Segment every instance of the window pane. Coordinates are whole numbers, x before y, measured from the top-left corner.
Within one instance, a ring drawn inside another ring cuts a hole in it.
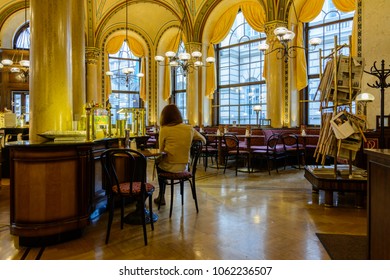
[[[335,38],[337,38],[336,45],[349,44],[349,37],[352,33],[353,18],[354,12],[344,13],[336,10],[331,0],[326,0],[322,11],[319,16],[308,25],[308,38],[313,38],[318,37],[322,38],[322,42],[319,47],[323,50],[322,55],[324,57],[330,54],[334,48],[335,44]],[[313,101],[319,84],[320,64],[319,66],[320,59],[318,50],[309,51],[308,58],[308,74],[309,80],[307,100]],[[319,107],[320,106],[319,102],[308,102],[308,125],[320,125],[321,123]],[[349,55],[349,48],[343,48],[339,54]],[[327,61],[322,60],[322,73]],[[316,100],[319,100],[319,96],[316,96]]]
[[[265,81],[262,76],[264,58],[258,49],[258,45],[265,39],[265,35],[255,31],[249,26],[241,13],[238,13],[236,20],[229,34],[223,41],[217,50],[220,66],[218,70],[219,80],[218,90],[219,94],[219,124],[231,124],[235,122],[242,125],[247,124],[257,125],[257,118],[256,113],[253,109],[253,106],[262,104],[266,109],[266,89]],[[265,115],[267,110],[264,110]]]
[[[125,118],[125,114],[118,114],[117,111],[122,108],[140,108],[141,106],[139,94],[140,78],[136,75],[140,73],[140,58],[135,57],[131,52],[125,41],[120,50],[115,54],[109,55],[109,70],[114,73],[111,77],[111,86],[112,92],[109,97],[109,101],[111,105],[112,119],[112,123],[116,125],[116,120]],[[123,71],[128,68],[130,68],[134,71],[126,75]]]

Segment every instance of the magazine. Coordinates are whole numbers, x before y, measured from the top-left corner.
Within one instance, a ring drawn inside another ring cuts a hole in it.
[[[330,122],[332,128],[335,135],[337,139],[344,139],[355,133],[355,131],[352,125],[347,116],[347,112],[346,111],[342,111],[332,118]]]

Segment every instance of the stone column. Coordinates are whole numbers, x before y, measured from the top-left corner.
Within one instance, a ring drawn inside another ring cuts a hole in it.
[[[74,15],[71,17],[72,23],[72,63],[73,99],[73,121],[79,121],[81,116],[83,113],[84,104],[86,103],[85,65],[85,33],[80,30],[80,26],[83,26],[85,23],[85,19],[84,10],[80,6],[80,0],[72,0],[72,11],[79,10],[83,11],[72,13]]]
[[[72,69],[76,69],[73,63],[83,63],[72,60],[72,50],[75,46],[71,36],[75,32],[72,28],[72,18],[83,12],[83,8],[73,9],[72,0],[31,0],[31,41],[30,58],[31,62],[30,81],[30,133],[29,137],[31,142],[38,142],[43,139],[36,134],[48,131],[63,131],[72,129],[73,106]],[[84,25],[79,25],[80,33],[84,33]]]
[[[199,125],[199,108],[201,100],[199,97],[199,79],[200,75],[199,71],[201,71],[201,67],[198,69],[194,68],[190,69],[187,75],[187,117],[190,125]],[[196,42],[191,42],[186,44],[186,51],[190,53],[190,54],[194,51],[201,51],[201,44]],[[193,60],[190,62],[192,63],[195,61]]]
[[[86,76],[86,80],[87,92],[86,101],[89,102],[93,101],[100,104],[102,101],[100,96],[98,93],[98,61],[100,52],[98,48],[92,47],[87,47],[86,50],[86,68],[87,66],[86,72],[87,72]]]
[[[264,70],[267,74],[266,85],[267,83],[267,118],[271,120],[271,126],[277,128],[283,127],[284,101],[283,103],[285,79],[283,67],[284,63],[284,59],[280,59],[280,54],[276,51],[271,53],[266,56],[266,67]],[[270,46],[269,51],[271,51],[276,48],[281,47],[280,43],[274,34],[274,28],[281,26],[279,22],[270,22],[265,25],[265,30],[267,37],[267,42]]]

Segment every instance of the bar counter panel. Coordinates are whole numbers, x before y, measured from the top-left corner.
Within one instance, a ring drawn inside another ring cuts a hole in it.
[[[76,231],[80,231],[87,226],[99,200],[103,199],[104,195],[101,182],[101,173],[99,156],[102,151],[118,142],[117,139],[105,139],[93,142],[47,142],[36,144],[32,144],[27,141],[11,142],[7,145],[10,151],[10,188],[11,192],[10,211],[11,234],[24,238],[41,238]]]

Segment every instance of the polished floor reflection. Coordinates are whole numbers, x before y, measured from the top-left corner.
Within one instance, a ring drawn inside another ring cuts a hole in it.
[[[197,175],[197,189],[199,205],[198,215],[188,187],[185,192],[184,206],[182,208],[179,193],[175,197],[172,219],[169,218],[169,196],[167,195],[168,204],[159,210],[154,205],[154,210],[159,216],[153,233],[148,226],[148,245],[144,246],[141,226],[125,225],[124,229],[120,230],[118,219],[115,219],[112,227],[110,243],[105,245],[105,234],[107,222],[107,212],[92,221],[80,238],[60,244],[44,247],[15,247],[14,239],[9,232],[9,188],[7,180],[3,179],[0,194],[0,259],[44,259],[48,260],[67,259],[83,260],[88,259],[116,259],[219,260],[237,260],[256,259],[279,260],[328,260],[329,256],[316,236],[316,232],[365,235],[367,228],[367,210],[354,207],[354,195],[345,193],[335,193],[336,207],[328,208],[323,206],[323,193],[312,193],[311,186],[303,176],[303,170],[288,168],[286,170],[272,171],[270,176],[267,171],[249,174],[239,172],[237,177],[233,169],[227,170],[224,175],[222,170],[208,168],[206,173],[201,166]],[[129,205],[126,211],[132,211],[135,205]],[[149,180],[157,184],[150,173]]]

